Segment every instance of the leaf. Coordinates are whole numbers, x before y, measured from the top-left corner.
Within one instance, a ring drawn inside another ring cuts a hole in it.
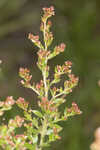
[[[33,113],[40,118],[43,118],[43,116],[41,112],[36,110],[32,110]]]
[[[26,118],[26,120],[30,120],[31,122],[32,118],[31,115],[25,111],[24,110],[24,115]]]
[[[61,132],[62,128],[60,125],[56,124],[54,124],[54,127],[58,129],[59,132],[60,130]]]
[[[55,127],[59,133],[62,129],[62,127],[61,126],[57,124],[52,124],[51,122],[50,127],[53,128]]]
[[[34,145],[27,143],[26,142],[24,146],[30,150],[36,150],[36,145],[34,143]]]
[[[61,98],[58,98],[54,100],[53,103],[59,105],[65,102],[65,99]]]
[[[34,134],[38,134],[39,131],[33,128],[32,129],[32,133]]]
[[[32,121],[33,125],[38,128],[38,122],[36,118],[33,118]]]

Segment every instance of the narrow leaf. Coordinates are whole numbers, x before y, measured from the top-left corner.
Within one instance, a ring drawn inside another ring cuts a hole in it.
[[[41,112],[36,110],[32,110],[33,113],[40,118],[43,118],[43,116]]]

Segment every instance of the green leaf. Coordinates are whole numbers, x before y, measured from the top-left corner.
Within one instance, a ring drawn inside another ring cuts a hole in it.
[[[32,133],[34,134],[38,134],[39,131],[36,129],[32,128]]]
[[[52,124],[51,122],[50,127],[53,128],[53,127],[57,128],[57,130],[59,133],[62,129],[62,127],[61,126],[57,124]]]
[[[36,110],[32,110],[33,113],[40,118],[43,118],[43,116],[41,112]]]
[[[33,118],[32,121],[33,125],[38,128],[38,122],[36,118]]]
[[[30,150],[36,150],[36,145],[34,143],[34,145],[27,143],[26,142],[24,146]]]
[[[58,129],[59,132],[60,130],[61,132],[62,128],[60,125],[56,124],[53,126]]]
[[[32,118],[31,115],[25,111],[24,110],[24,115],[26,118],[26,120],[30,120],[31,122]]]
[[[61,98],[58,98],[53,101],[55,104],[59,105],[65,102],[65,99]]]

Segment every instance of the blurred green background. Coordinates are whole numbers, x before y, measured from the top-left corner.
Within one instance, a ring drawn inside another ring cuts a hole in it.
[[[49,150],[89,150],[89,146],[93,140],[93,133],[96,127],[100,126],[100,81],[99,83],[100,77],[100,0],[0,0],[0,58],[3,62],[1,66],[2,70],[0,74],[0,98],[3,99],[7,96],[13,95],[15,99],[20,96],[25,98],[36,106],[36,96],[31,90],[23,88],[20,83],[20,79],[18,73],[19,67],[28,67],[32,71],[33,77],[35,81],[39,81],[41,77],[41,74],[36,65],[37,59],[37,48],[27,39],[29,31],[40,35],[39,31],[41,11],[43,7],[48,7],[54,4],[56,15],[52,18],[53,24],[52,30],[55,36],[53,45],[58,44],[62,42],[66,43],[67,47],[64,53],[58,56],[49,62],[51,67],[57,64],[63,64],[65,60],[71,60],[73,64],[73,72],[80,78],[78,87],[73,90],[73,93],[67,96],[67,100],[66,104],[71,104],[72,101],[76,101],[83,112],[83,114],[79,116],[70,119],[67,122],[61,123],[64,128],[63,132],[61,133],[62,137],[62,140],[52,144],[52,146]],[[11,115],[13,115],[14,111]]]

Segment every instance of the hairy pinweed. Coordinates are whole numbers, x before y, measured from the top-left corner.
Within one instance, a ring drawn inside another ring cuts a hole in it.
[[[59,133],[62,129],[62,128],[59,124],[60,121],[65,121],[69,119],[67,118],[75,115],[80,114],[82,113],[75,102],[74,101],[69,109],[67,105],[62,113],[59,109],[59,108],[62,104],[66,102],[65,96],[70,93],[71,93],[73,88],[77,85],[78,81],[78,77],[75,77],[71,70],[72,64],[70,61],[66,61],[63,65],[59,65],[55,66],[54,74],[53,76],[53,80],[49,79],[49,71],[50,67],[48,65],[48,61],[64,51],[65,47],[67,46],[63,43],[54,47],[54,48],[51,52],[50,47],[52,43],[53,39],[53,35],[51,31],[50,30],[50,26],[51,28],[52,24],[50,20],[48,20],[49,18],[55,15],[54,8],[52,5],[50,8],[43,8],[43,15],[41,18],[41,24],[40,29],[43,34],[43,39],[44,43],[41,42],[38,35],[34,35],[30,33],[28,37],[39,49],[37,53],[38,57],[38,60],[37,65],[40,70],[42,73],[42,77],[39,83],[35,83],[31,81],[32,77],[29,70],[26,68],[20,68],[19,73],[20,77],[22,78],[21,83],[24,87],[32,89],[37,95],[38,97],[38,104],[39,110],[33,110],[27,101],[24,100],[24,98],[20,97],[15,101],[12,96],[7,97],[5,101],[1,101],[0,104],[0,116],[3,116],[4,112],[9,110],[11,109],[13,105],[17,105],[19,108],[23,110],[23,117],[17,116],[13,119],[10,119],[7,124],[2,123],[0,127],[0,147],[4,150],[41,150],[45,147],[49,146],[51,142],[62,139],[61,138],[59,134]],[[57,85],[61,80],[61,79],[62,74],[63,75],[67,76],[63,86],[59,87]],[[21,128],[24,127],[24,131],[23,134],[17,134],[16,130],[17,128]]]

